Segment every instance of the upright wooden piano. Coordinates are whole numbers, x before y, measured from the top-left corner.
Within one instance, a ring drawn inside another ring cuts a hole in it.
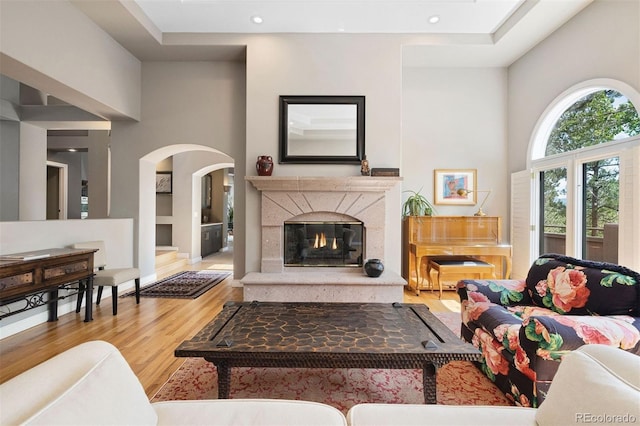
[[[403,219],[403,266],[402,275],[416,292],[431,287],[424,287],[428,282],[425,269],[429,256],[471,256],[495,265],[496,276],[507,278],[511,275],[512,245],[502,243],[501,218],[492,216],[408,216]]]

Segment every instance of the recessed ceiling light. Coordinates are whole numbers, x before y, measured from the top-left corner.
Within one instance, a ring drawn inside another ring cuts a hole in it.
[[[68,151],[71,152],[76,152],[77,150],[73,148],[69,148]]]
[[[263,20],[260,16],[256,15],[255,15],[250,18],[250,20],[255,24],[259,24],[263,23]]]
[[[437,15],[433,15],[429,17],[428,22],[432,24],[435,24],[439,22],[440,21],[440,17]]]

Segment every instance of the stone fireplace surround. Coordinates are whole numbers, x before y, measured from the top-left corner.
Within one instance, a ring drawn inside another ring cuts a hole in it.
[[[285,267],[283,251],[284,221],[331,221],[358,220],[363,222],[365,227],[365,258],[385,258],[385,229],[386,193],[401,181],[401,177],[373,177],[363,176],[341,177],[322,177],[250,176],[245,179],[261,192],[261,271],[248,273],[242,280],[245,301],[354,302],[366,303],[376,302],[381,303],[402,302],[405,280],[394,271],[386,270],[381,277],[373,278],[366,276],[361,268],[337,267]]]

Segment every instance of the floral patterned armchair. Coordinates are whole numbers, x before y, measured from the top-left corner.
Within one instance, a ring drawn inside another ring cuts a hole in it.
[[[619,265],[581,260],[561,255],[550,254],[542,256],[533,263],[525,280],[462,280],[457,285],[462,304],[462,337],[480,349],[484,356],[478,367],[516,404],[529,407],[538,407],[543,401],[563,356],[567,353],[585,344],[603,344],[616,347],[640,355],[640,274]]]

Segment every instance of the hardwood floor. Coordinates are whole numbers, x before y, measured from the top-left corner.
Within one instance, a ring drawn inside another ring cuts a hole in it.
[[[0,383],[5,381],[67,349],[89,340],[102,340],[110,342],[120,350],[141,382],[150,399],[185,359],[174,357],[173,350],[184,340],[189,339],[217,315],[226,301],[242,301],[242,288],[232,286],[228,279],[194,300],[143,298],[138,306],[133,297],[118,299],[118,316],[112,316],[110,299],[94,307],[94,322],[84,323],[82,314],[69,313],[61,316],[57,322],[42,324],[7,338],[0,340]],[[450,291],[444,293],[443,300],[439,300],[436,292],[423,292],[418,296],[405,290],[404,303],[425,303],[434,311],[460,311],[457,293]],[[225,255],[213,255],[196,264],[188,265],[185,270],[215,269],[225,265]]]

